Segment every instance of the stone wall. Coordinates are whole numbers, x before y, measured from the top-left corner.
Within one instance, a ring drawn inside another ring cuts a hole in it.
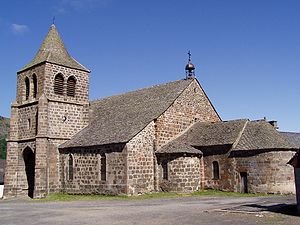
[[[201,168],[200,158],[195,156],[171,155],[159,155],[158,158],[158,170],[160,181],[159,179],[160,184],[159,184],[161,191],[188,192],[192,192],[196,191],[200,189],[201,176],[201,172],[200,168]],[[167,163],[168,175],[168,179],[163,179],[163,163]]]
[[[35,141],[28,141],[19,143],[13,142],[8,142],[8,149],[11,151],[7,151],[7,156],[5,176],[5,182],[4,196],[12,196],[27,195],[28,193],[28,184],[25,169],[25,164],[23,156],[23,152],[26,147],[29,147],[34,153],[35,151],[36,146],[35,145]]]
[[[26,105],[18,108],[18,138],[21,139],[35,138],[35,137],[37,133],[37,121],[38,105],[36,104],[37,102],[32,105]]]
[[[154,189],[154,147],[155,133],[154,122],[152,122],[140,132],[131,140],[126,144],[127,150],[127,176],[128,182],[127,180],[128,185],[127,194],[132,195],[143,193],[148,193],[155,190]]]
[[[248,187],[249,193],[271,193],[286,194],[295,193],[294,176],[293,166],[286,164],[291,159],[295,152],[291,151],[273,151],[271,152],[257,154],[253,156],[243,157],[236,157],[236,171],[238,175],[242,172],[247,172]],[[237,182],[237,189],[240,190],[240,182]]]
[[[156,129],[157,147],[160,147],[165,144],[172,139],[180,134],[197,121],[205,122],[209,121],[213,122],[220,121],[220,119],[206,95],[196,79],[181,93],[181,94],[175,101],[156,121]]]
[[[296,192],[297,206],[297,211],[300,215],[300,169],[299,167],[295,167],[294,169],[295,181]]]
[[[61,178],[61,191],[74,194],[110,194],[114,195],[119,194],[126,194],[126,152],[122,144],[110,145],[95,147],[90,147],[66,150],[60,150],[62,154],[60,154],[61,172],[60,170]],[[103,154],[105,154],[106,160],[106,180],[101,180],[101,158]],[[70,153],[72,156],[74,161],[73,172],[73,180],[69,180],[68,173],[69,166],[68,162]]]
[[[84,106],[80,105],[49,101],[48,108],[48,136],[52,138],[66,138],[64,139],[70,138],[75,134],[84,128],[87,124],[88,106],[86,105]]]
[[[205,176],[204,184],[204,188],[207,189],[214,189],[224,191],[239,191],[234,189],[234,186],[235,188],[237,182],[235,176],[235,167],[234,160],[230,158],[228,158],[228,154],[224,154],[222,155],[215,155],[205,156],[203,157],[204,165],[204,178]],[[218,162],[219,168],[219,179],[214,179],[213,170],[213,163],[214,161]]]

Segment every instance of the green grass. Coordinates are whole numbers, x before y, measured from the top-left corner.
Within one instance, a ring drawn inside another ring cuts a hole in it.
[[[214,190],[202,190],[197,192],[189,193],[185,193],[163,192],[149,194],[145,194],[136,196],[127,196],[123,195],[119,196],[105,195],[74,195],[63,193],[55,193],[48,195],[46,198],[42,199],[37,200],[39,201],[82,201],[89,200],[87,201],[98,200],[137,200],[161,198],[171,198],[201,196],[208,196],[212,197],[216,196],[231,197],[249,197],[266,196],[266,194],[244,194],[232,192],[225,192]]]

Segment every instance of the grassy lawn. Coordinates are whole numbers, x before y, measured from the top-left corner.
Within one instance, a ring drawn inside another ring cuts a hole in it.
[[[124,199],[129,200],[148,199],[157,198],[172,198],[183,197],[204,196],[208,196],[215,197],[213,196],[236,197],[247,197],[268,196],[265,194],[244,194],[232,192],[225,192],[214,190],[201,190],[196,192],[190,193],[185,193],[163,192],[149,194],[145,194],[136,196],[122,196],[100,195],[74,195],[63,193],[56,193],[48,195],[45,199],[40,199],[36,201],[70,201],[91,200],[120,200]]]

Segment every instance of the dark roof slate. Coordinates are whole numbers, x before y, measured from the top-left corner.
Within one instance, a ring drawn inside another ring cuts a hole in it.
[[[283,150],[295,150],[298,148],[294,144],[289,142],[271,125],[266,120],[258,121],[251,121],[244,119],[240,120],[236,120],[221,122],[200,122],[195,124],[179,137],[157,150],[158,153],[165,152],[171,153],[171,152],[175,153],[179,150],[184,153],[184,148],[188,151],[196,149],[206,155],[223,154],[230,151],[242,151],[273,150],[278,149]]]
[[[248,120],[242,119],[240,120],[236,120],[220,122],[200,122],[193,125],[187,132],[182,135],[181,139],[183,138],[189,142],[191,146],[204,146],[227,145],[232,145],[237,139],[245,124]]]
[[[112,96],[91,102],[91,117],[90,125],[88,126],[77,134],[70,140],[61,145],[60,148],[64,148],[86,146],[91,146],[118,143],[126,143],[151,122],[162,114],[166,110],[170,107],[177,98],[188,86],[194,79],[189,79],[187,80],[181,80],[138,90],[119,95]]]
[[[233,151],[244,150],[251,150],[282,149],[298,149],[295,145],[286,140],[275,128],[265,120],[261,120],[259,121],[249,121],[237,145],[232,149]]]
[[[212,146],[217,147],[213,149],[219,152],[221,146],[226,146],[227,151],[229,150],[231,145],[235,142],[244,126],[247,120],[232,120],[234,121],[218,122],[199,122],[195,124],[179,137],[163,146],[155,152],[160,153],[178,153],[179,151],[182,153],[188,153],[207,154],[208,151],[210,151]],[[221,151],[224,151],[223,147]]]
[[[186,143],[182,142],[178,140],[174,140],[163,146],[155,152],[158,153],[170,154],[173,153],[184,153],[195,154],[202,155],[202,152],[199,150]]]
[[[35,56],[33,60],[19,71],[18,73],[19,73],[34,66],[44,62],[48,62],[68,67],[85,71],[89,72],[89,70],[82,65],[69,55],[68,51],[67,51],[59,34],[55,26],[56,25],[51,25],[50,29],[47,35]]]
[[[297,146],[298,146],[299,150],[300,148],[300,133],[288,132],[280,132],[286,139]]]

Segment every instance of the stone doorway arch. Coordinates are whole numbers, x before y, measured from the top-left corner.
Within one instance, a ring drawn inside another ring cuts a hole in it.
[[[32,198],[33,198],[34,194],[34,190],[35,172],[35,154],[31,148],[30,147],[26,147],[23,152],[23,157],[25,165],[25,169],[28,186],[28,196]]]

